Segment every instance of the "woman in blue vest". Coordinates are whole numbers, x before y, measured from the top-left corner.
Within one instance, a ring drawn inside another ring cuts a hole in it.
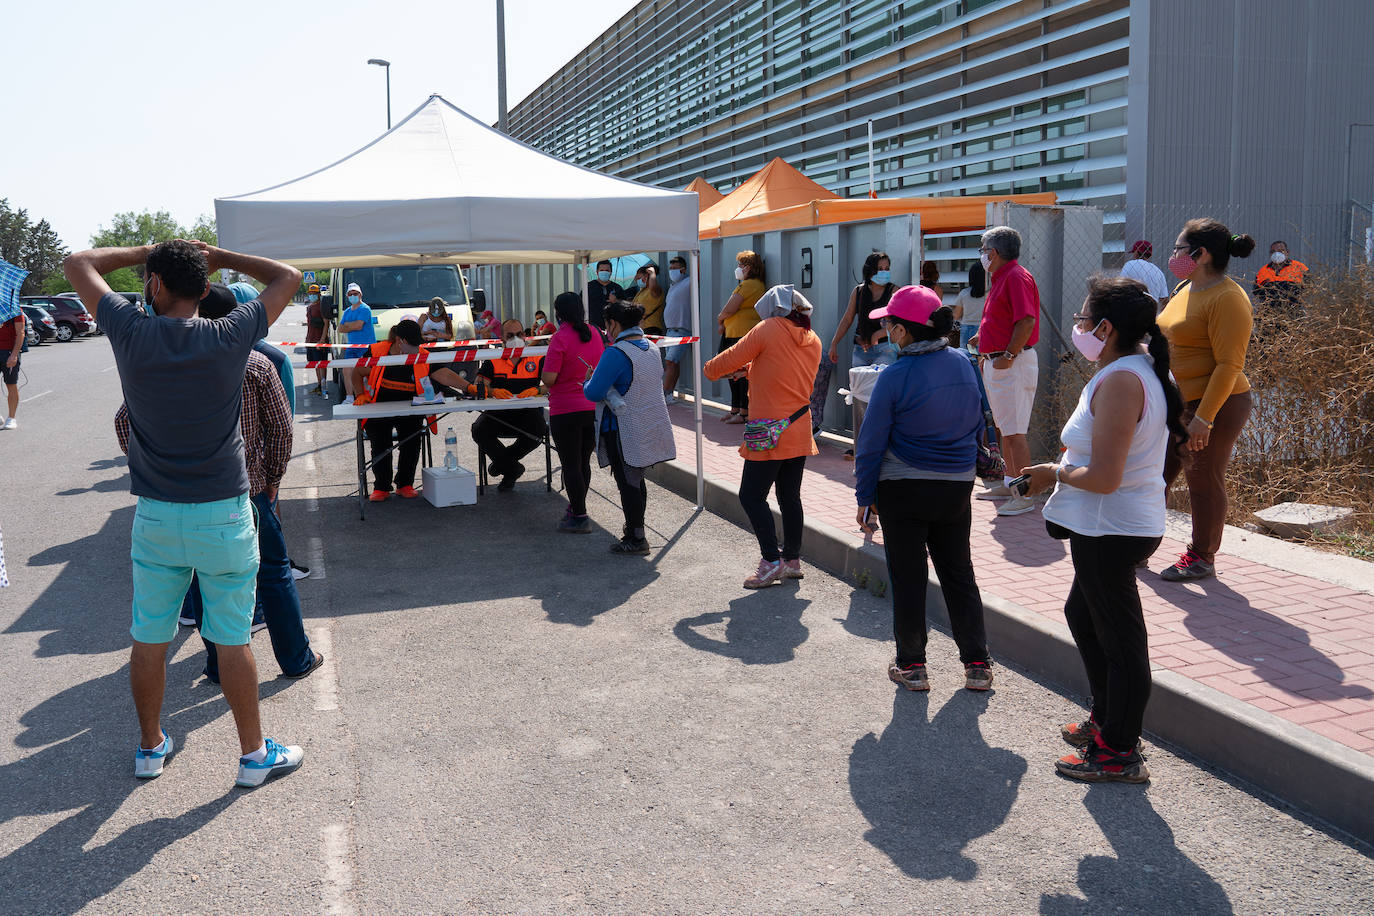
[[[639,325],[644,315],[643,307],[632,302],[616,301],[607,304],[603,314],[611,343],[584,386],[585,397],[597,405],[598,457],[601,467],[610,465],[620,493],[625,520],[624,536],[610,548],[611,552],[626,555],[649,555],[650,547],[645,535],[647,489],[642,471],[655,464],[675,458],[673,431],[662,392],[663,370],[658,347],[646,339]]]

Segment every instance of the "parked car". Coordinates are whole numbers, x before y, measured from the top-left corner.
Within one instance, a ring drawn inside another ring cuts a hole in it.
[[[51,316],[40,306],[26,304],[21,302],[21,308],[25,314],[29,345],[36,346],[57,337],[57,327]]]
[[[78,337],[94,333],[96,323],[79,298],[60,296],[21,296],[21,303],[38,306],[47,311],[56,324],[56,337],[59,342],[68,342]]]

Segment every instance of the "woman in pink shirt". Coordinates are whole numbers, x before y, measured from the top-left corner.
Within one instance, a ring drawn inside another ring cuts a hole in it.
[[[605,344],[600,332],[585,321],[582,300],[576,293],[564,292],[555,299],[554,310],[559,327],[550,340],[541,378],[549,390],[550,433],[561,463],[563,479],[570,505],[556,530],[567,533],[589,533],[592,527],[585,508],[591,473],[590,458],[596,446],[595,405],[584,396],[582,385],[600,360]]]

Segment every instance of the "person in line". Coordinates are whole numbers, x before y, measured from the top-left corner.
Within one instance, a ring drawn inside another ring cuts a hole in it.
[[[12,430],[17,428],[16,414],[20,400],[18,383],[20,370],[20,355],[25,341],[26,329],[26,319],[22,309],[17,309],[17,316],[0,323],[0,365],[3,369],[0,373],[6,386],[8,414],[6,420],[0,425],[0,429]]]
[[[896,360],[897,348],[891,344],[884,329],[878,322],[868,317],[873,311],[885,307],[896,287],[891,281],[890,259],[885,252],[873,252],[866,258],[862,268],[862,282],[851,292],[846,309],[831,340],[828,354],[831,361],[838,363],[839,343],[857,319],[857,327],[853,337],[850,367],[889,365]]]
[[[1027,497],[1011,491],[1012,469],[1030,465],[1030,454],[1027,436],[1038,380],[1038,361],[1034,346],[1038,341],[1040,302],[1037,285],[1032,275],[1018,263],[1022,241],[1018,231],[1002,225],[983,232],[979,259],[991,278],[977,337],[983,380],[1008,471],[1001,486],[992,487],[977,494],[979,499],[1006,500],[996,509],[999,516],[1016,516],[1032,511],[1036,504]]]
[[[412,499],[420,495],[413,485],[420,457],[426,419],[419,416],[397,416],[393,417],[373,417],[362,421],[364,434],[369,441],[374,477],[374,488],[368,499],[374,503],[390,499],[394,483],[397,495],[404,499]],[[399,401],[409,405],[414,397],[424,397],[422,381],[429,368],[426,364],[415,365],[373,366],[357,403]],[[406,318],[394,326],[387,341],[372,345],[369,349],[372,356],[419,354],[423,340],[418,322]],[[397,456],[393,477],[393,434]]]
[[[968,274],[968,285],[958,293],[953,310],[955,320],[959,322],[960,332],[960,348],[967,347],[970,340],[976,336],[982,317],[986,291],[986,272],[980,262],[975,262],[970,268]]]
[[[720,349],[722,353],[740,340],[761,320],[754,306],[766,290],[763,259],[750,249],[736,255],[737,266],[734,273],[737,285],[717,317],[720,334]],[[750,416],[747,378],[732,378],[728,381],[731,394],[731,411],[720,419],[732,424],[744,424]]]
[[[306,677],[323,664],[323,655],[312,650],[303,625],[300,602],[277,509],[278,491],[292,451],[292,415],[280,375],[269,359],[255,348],[248,360],[243,380],[241,430],[251,498],[257,517],[259,561],[253,631],[266,627],[282,675],[293,680]],[[214,284],[198,307],[198,317],[211,321],[224,320],[238,304],[235,294],[221,284]],[[181,622],[200,628],[204,622],[204,611],[198,576],[194,573],[182,605]],[[128,455],[130,432],[128,407],[122,404],[115,418],[116,435],[122,451]],[[220,684],[217,646],[204,639],[207,655],[204,675],[213,683]]]
[[[353,359],[364,357],[377,342],[371,309],[363,300],[361,287],[356,283],[349,283],[346,292],[346,308],[340,317],[338,326],[339,332],[344,334],[350,347],[344,351],[342,358]],[[342,403],[352,404],[362,385],[365,369],[355,367],[343,370],[346,397]]]
[[[258,568],[258,551],[240,421],[243,382],[253,343],[263,338],[299,288],[301,274],[294,268],[268,259],[231,252],[196,241],[178,240],[157,245],[82,251],[65,258],[63,272],[110,341],[130,417],[129,464],[132,492],[139,499],[132,528],[133,610],[130,680],[141,733],[133,762],[136,778],[158,777],[176,745],[160,724],[168,647],[175,635],[180,606],[194,571],[205,603],[202,635],[218,646],[223,693],[233,713],[240,745],[237,785],[251,787],[298,768],[304,751],[263,736],[259,714],[256,665],[249,644]],[[257,300],[234,308],[226,318],[213,323],[195,318],[197,306],[207,291],[209,273],[225,267],[248,275],[266,285]],[[144,265],[146,314],[110,289],[103,277],[116,269]]]
[[[1150,261],[1153,251],[1151,242],[1142,239],[1135,242],[1131,249],[1131,256],[1121,268],[1121,276],[1144,284],[1149,294],[1157,300],[1160,310],[1167,302],[1170,295],[1170,289],[1163,272]]]
[[[976,475],[977,445],[982,419],[976,371],[966,355],[948,347],[948,335],[954,327],[954,313],[928,286],[898,288],[886,306],[870,314],[884,323],[889,339],[899,350],[898,360],[878,376],[856,447],[855,468],[859,526],[870,531],[874,514],[881,521],[892,597],[896,658],[888,667],[889,679],[911,691],[928,691],[926,601],[928,577],[927,554],[938,576],[969,690],[988,690],[993,680],[981,599],[971,559],[971,496]]]
[[[534,319],[528,331],[529,336],[549,336],[557,332],[557,326],[548,320],[545,312],[542,309],[535,312]]]
[[[612,281],[612,263],[608,260],[601,260],[596,265],[596,275],[587,288],[586,310],[587,322],[601,330],[605,330],[604,311],[607,304],[625,298],[625,290],[618,284]]]
[[[321,287],[317,284],[311,284],[308,289],[306,300],[306,323],[307,331],[305,341],[307,345],[306,356],[307,360],[313,362],[322,362],[331,359],[330,339],[327,322],[324,317],[321,301]],[[314,369],[317,382],[310,393],[321,396],[325,394],[325,386],[328,369],[324,365]]]
[[[572,292],[563,292],[556,297],[553,310],[560,326],[549,342],[542,369],[542,379],[548,391],[550,434],[559,457],[564,488],[569,504],[556,529],[563,533],[590,533],[591,525],[586,506],[586,496],[590,485],[591,455],[596,449],[596,406],[584,395],[583,384],[598,364],[606,346],[599,330],[584,320],[584,306],[580,296]]]
[[[1299,313],[1301,294],[1308,268],[1305,264],[1290,257],[1287,242],[1277,239],[1269,247],[1269,262],[1261,267],[1256,276],[1252,292],[1256,303],[1263,307],[1274,309],[1278,315],[1284,318],[1293,318]]]
[[[604,314],[608,335],[612,341],[583,387],[585,398],[596,404],[599,417],[598,458],[601,467],[611,467],[620,495],[625,522],[622,538],[610,546],[611,552],[623,555],[647,555],[651,552],[645,529],[647,494],[644,469],[676,457],[674,434],[662,393],[662,364],[656,345],[646,339],[640,324],[643,318],[643,307],[633,302],[610,302]]]
[[[431,299],[421,327],[421,337],[427,343],[450,342],[455,339],[452,319],[447,309],[447,304],[443,298],[435,296]]]
[[[811,328],[812,305],[789,284],[772,288],[756,305],[762,320],[740,340],[707,363],[703,373],[712,380],[743,372],[748,375],[755,421],[770,423],[787,422],[773,447],[751,448],[749,428],[739,453],[745,459],[738,498],[750,521],[760,547],[760,560],[754,573],[744,580],[744,588],[761,589],[783,579],[801,579],[804,575],[800,560],[804,522],[801,488],[806,458],[818,453],[807,418],[814,381],[822,354],[821,341]],[[767,496],[771,488],[775,493],[783,523],[781,548]]]
[[[472,439],[489,461],[488,472],[492,477],[501,477],[497,492],[511,492],[526,469],[520,461],[541,443],[548,430],[542,407],[482,412],[473,423],[470,431]],[[499,398],[531,397],[539,394],[542,358],[537,356],[523,356],[513,359],[500,358],[482,362],[477,371],[478,383]],[[507,319],[503,326],[503,346],[508,349],[525,348],[522,323],[517,319]],[[510,445],[503,444],[502,439],[513,439]]]
[[[1234,235],[1217,219],[1203,218],[1189,221],[1177,238],[1169,265],[1175,276],[1184,281],[1159,317],[1158,324],[1170,343],[1173,372],[1186,403],[1184,418],[1188,430],[1187,455],[1171,454],[1164,467],[1164,478],[1171,486],[1182,469],[1187,482],[1192,518],[1191,540],[1176,562],[1160,575],[1168,581],[1190,581],[1215,575],[1215,556],[1221,545],[1228,504],[1225,476],[1233,448],[1252,410],[1251,388],[1243,370],[1253,323],[1252,305],[1243,288],[1225,273],[1231,257],[1247,258],[1256,246],[1250,235]]]
[[[206,308],[210,309],[212,315],[226,313],[236,304],[249,302],[257,297],[258,291],[251,284],[240,281],[227,285],[212,282],[209,292],[198,308],[198,312],[204,318]],[[290,413],[293,418],[296,410],[294,371],[286,354],[277,347],[264,341],[254,343],[254,350],[270,361],[278,375],[289,402]]]
[[[645,313],[642,325],[646,334],[658,336],[663,335],[665,328],[664,310],[666,294],[659,282],[657,265],[651,263],[641,267],[635,277],[636,292],[632,300],[643,308]]]
[[[1043,512],[1050,535],[1068,540],[1075,574],[1065,606],[1066,619],[1083,661],[1093,696],[1089,719],[1063,726],[1061,736],[1078,751],[1056,761],[1057,772],[1077,780],[1143,782],[1150,778],[1138,745],[1151,682],[1147,634],[1134,568],[1159,546],[1166,524],[1164,469],[1166,456],[1186,440],[1181,395],[1171,379],[1169,346],[1156,321],[1157,300],[1142,283],[1126,278],[1094,278],[1072,332],[1074,346],[1097,367],[1060,435],[1065,450],[1060,462],[1027,467],[1031,493],[1055,488]]]
[[[670,285],[667,292],[663,318],[665,325],[665,334],[670,337],[691,337],[691,312],[692,306],[691,283],[685,259],[675,255],[669,261],[669,273]],[[664,380],[663,387],[665,402],[671,405],[683,362],[690,357],[692,344],[675,344],[664,349]]]

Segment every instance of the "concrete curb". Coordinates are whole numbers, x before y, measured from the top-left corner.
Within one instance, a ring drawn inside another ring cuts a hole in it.
[[[1374,843],[1374,807],[1367,802],[1374,794],[1374,759],[1172,671],[1157,669],[1144,727],[1152,734],[1321,819],[1365,843]],[[1071,694],[1086,695],[1088,688],[1081,661],[1066,624],[1052,622],[1011,602],[985,592],[983,604],[992,654],[1055,682]],[[806,561],[845,578],[865,577],[887,584],[885,551],[853,535],[807,521],[804,539]],[[705,508],[713,513],[751,531],[737,496],[737,485],[705,475]],[[646,476],[688,500],[696,499],[695,467],[676,460],[653,467]],[[932,572],[928,604],[929,620],[948,632],[948,618],[937,581]]]

